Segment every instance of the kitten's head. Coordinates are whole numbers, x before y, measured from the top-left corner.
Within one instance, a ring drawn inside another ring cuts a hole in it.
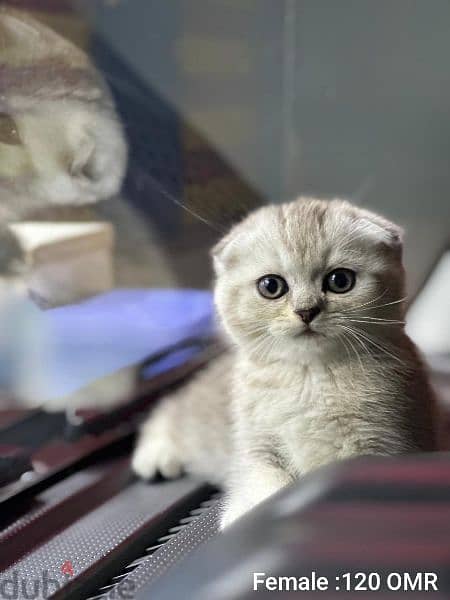
[[[125,171],[127,149],[121,126],[117,118],[111,97],[105,83],[84,52],[42,24],[23,13],[9,8],[0,10],[0,36],[2,48],[0,59],[0,188],[3,213],[20,216],[32,210],[54,204],[58,205],[91,203],[109,197],[118,191]]]
[[[349,352],[353,347],[362,353],[364,345],[371,351],[401,328],[403,319],[404,274],[401,257],[401,230],[385,219],[341,200],[326,201],[301,198],[293,203],[263,207],[251,214],[220,241],[212,251],[216,274],[215,301],[224,326],[234,342],[261,357],[291,359],[333,352]]]

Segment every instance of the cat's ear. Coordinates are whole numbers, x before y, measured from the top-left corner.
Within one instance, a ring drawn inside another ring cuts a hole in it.
[[[403,237],[404,233],[401,227],[382,217],[368,211],[363,211],[361,216],[358,220],[358,229],[360,228],[375,242],[395,252],[400,256],[402,255],[403,241]]]
[[[228,244],[230,234],[228,234],[220,239],[213,247],[210,252],[212,258],[214,269],[216,274],[220,274],[224,270],[226,262],[225,257],[226,252],[226,248]]]
[[[10,65],[14,68],[23,65],[29,69],[32,64],[41,67],[43,60],[53,61],[48,69],[50,80],[55,68],[59,66],[64,66],[67,72],[72,69],[87,69],[91,67],[87,54],[47,26],[35,19],[25,11],[8,6],[0,5],[0,43],[1,47],[0,66]]]
[[[2,63],[8,63],[11,54],[11,59],[16,58],[11,49],[18,52],[21,44],[39,41],[38,37],[39,33],[36,28],[27,21],[20,12],[13,9],[1,6],[0,9],[0,35],[2,42],[2,49],[5,50],[5,54],[2,54]]]
[[[232,266],[232,264],[238,255],[239,251],[240,241],[243,235],[243,233],[240,225],[233,227],[230,232],[220,239],[212,249],[210,253],[212,257],[214,269],[217,274],[221,274],[227,267]]]

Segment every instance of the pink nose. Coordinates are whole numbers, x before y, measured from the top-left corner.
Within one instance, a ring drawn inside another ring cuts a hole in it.
[[[299,309],[294,312],[298,315],[299,315],[302,320],[305,324],[310,324],[313,320],[320,312],[321,310],[319,306],[313,306],[313,307],[306,309]]]

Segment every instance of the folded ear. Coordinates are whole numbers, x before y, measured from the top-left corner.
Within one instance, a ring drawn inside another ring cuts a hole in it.
[[[24,11],[7,6],[0,6],[0,29],[1,51],[0,62],[2,66],[9,65],[13,67],[25,66],[29,68],[35,65],[39,66],[43,60],[53,61],[49,66],[49,73],[47,77],[51,79],[52,71],[56,66],[64,65],[67,71],[71,69],[83,69],[90,68],[90,62],[86,53],[54,31]]]
[[[210,252],[213,262],[214,269],[217,275],[223,272],[227,263],[227,256],[229,253],[229,245],[234,236],[233,234],[233,230],[232,230],[219,240],[213,247]]]
[[[212,249],[210,253],[212,257],[214,269],[217,275],[221,274],[225,269],[230,267],[238,261],[241,249],[241,245],[247,235],[242,223],[237,224],[225,236],[220,239]]]
[[[361,216],[358,220],[358,230],[360,226],[374,242],[378,242],[386,247],[395,251],[401,255],[403,244],[403,229],[399,226],[379,215],[366,211],[361,211]]]

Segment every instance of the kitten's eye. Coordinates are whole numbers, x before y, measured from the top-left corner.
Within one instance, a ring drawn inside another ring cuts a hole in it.
[[[19,145],[21,142],[17,126],[13,118],[5,113],[0,113],[0,143],[11,145]]]
[[[340,269],[336,269],[328,274],[324,279],[323,288],[324,291],[330,291],[337,294],[340,294],[348,292],[354,287],[356,279],[356,275],[354,271],[342,268]]]
[[[258,280],[257,284],[257,288],[260,294],[264,297],[268,299],[277,299],[286,294],[289,288],[286,281],[281,277],[277,275],[266,275]]]

